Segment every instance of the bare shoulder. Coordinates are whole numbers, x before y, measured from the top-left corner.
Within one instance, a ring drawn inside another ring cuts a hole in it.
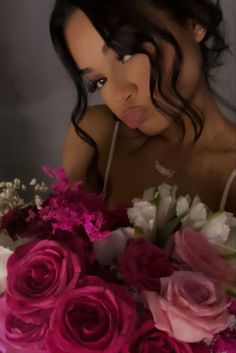
[[[80,127],[90,135],[95,141],[98,145],[103,144],[110,135],[110,134],[113,129],[115,122],[113,118],[113,114],[109,108],[105,105],[96,105],[88,108],[80,124]]]
[[[87,169],[95,153],[94,148],[81,137],[76,132],[72,123],[70,123],[65,135],[62,157],[62,164],[72,180],[86,180]],[[99,153],[100,155],[110,139],[114,125],[113,113],[104,105],[97,105],[88,108],[84,115],[79,127],[85,132],[94,140],[98,148]]]

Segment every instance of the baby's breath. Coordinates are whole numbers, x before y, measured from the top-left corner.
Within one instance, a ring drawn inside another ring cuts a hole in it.
[[[45,192],[49,189],[44,182],[39,183],[35,178],[30,181],[28,186],[22,183],[20,179],[16,178],[12,181],[0,182],[0,216],[7,212],[11,209],[21,208],[25,207],[29,204],[34,204],[37,208],[41,208],[42,202],[43,202],[41,196],[37,194]],[[36,194],[32,202],[26,202],[24,198],[22,197],[22,193],[30,187],[33,188]]]

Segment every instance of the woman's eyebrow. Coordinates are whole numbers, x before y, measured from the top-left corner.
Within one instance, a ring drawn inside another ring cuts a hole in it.
[[[89,73],[95,70],[91,69],[93,68],[87,67],[83,69],[80,69],[79,71],[80,75],[84,75]],[[106,44],[106,42],[101,49],[102,54],[106,54],[109,48],[108,47]]]
[[[89,73],[95,70],[91,69],[93,68],[87,67],[83,69],[80,69],[79,71],[80,75],[84,75]]]

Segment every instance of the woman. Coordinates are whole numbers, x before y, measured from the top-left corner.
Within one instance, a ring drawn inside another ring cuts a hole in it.
[[[144,189],[164,182],[178,185],[178,193],[183,194],[197,195],[213,210],[225,209],[236,212],[236,127],[226,119],[218,107],[209,84],[210,69],[218,65],[222,54],[227,48],[220,30],[222,25],[222,13],[219,5],[209,0],[122,0],[57,0],[52,14],[50,27],[52,39],[56,49],[76,84],[78,95],[78,101],[72,115],[72,123],[66,133],[63,156],[63,165],[72,179],[84,179],[92,190],[101,191],[103,186],[108,207],[113,207],[119,202],[125,202],[142,195]],[[105,104],[87,108],[87,89],[92,92],[99,90]]]

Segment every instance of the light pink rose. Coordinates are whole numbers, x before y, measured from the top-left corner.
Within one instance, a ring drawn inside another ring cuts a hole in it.
[[[161,279],[161,290],[160,295],[154,292],[145,292],[146,299],[153,316],[157,328],[166,332],[180,341],[189,342],[198,342],[204,339],[212,339],[214,334],[222,331],[228,327],[229,323],[229,315],[227,311],[227,299],[223,290],[221,287],[217,287],[215,283],[200,273],[195,273],[188,271],[174,272],[172,276]]]
[[[160,277],[165,277],[170,275],[174,270],[165,252],[149,241],[142,238],[138,238],[140,239],[131,240],[128,244],[126,248],[121,256],[118,261],[118,266],[124,280],[132,287],[139,291],[146,290],[152,290],[159,291],[160,285]]]
[[[46,341],[47,345],[48,353],[118,353],[129,338],[134,328],[136,320],[136,305],[124,288],[118,285],[109,284],[97,277],[88,277],[81,283],[81,287],[73,290],[61,296],[53,313]]]
[[[76,286],[81,273],[81,265],[79,255],[77,255],[68,248],[58,242],[46,240],[40,241],[33,241],[17,248],[15,252],[9,257],[7,266],[8,272],[6,295],[7,304],[12,312],[17,316],[24,315],[29,315],[32,321],[38,320],[38,315],[34,312],[45,311],[51,311],[56,304],[57,300],[64,291],[69,291]]]
[[[180,232],[176,232],[174,236],[175,242],[175,251],[182,260],[189,265],[192,270],[198,272],[202,272],[207,276],[220,281],[226,282],[230,282],[235,281],[235,275],[234,271],[228,263],[222,258],[218,254],[214,247],[206,240],[204,236],[199,233],[184,229],[184,230]]]

